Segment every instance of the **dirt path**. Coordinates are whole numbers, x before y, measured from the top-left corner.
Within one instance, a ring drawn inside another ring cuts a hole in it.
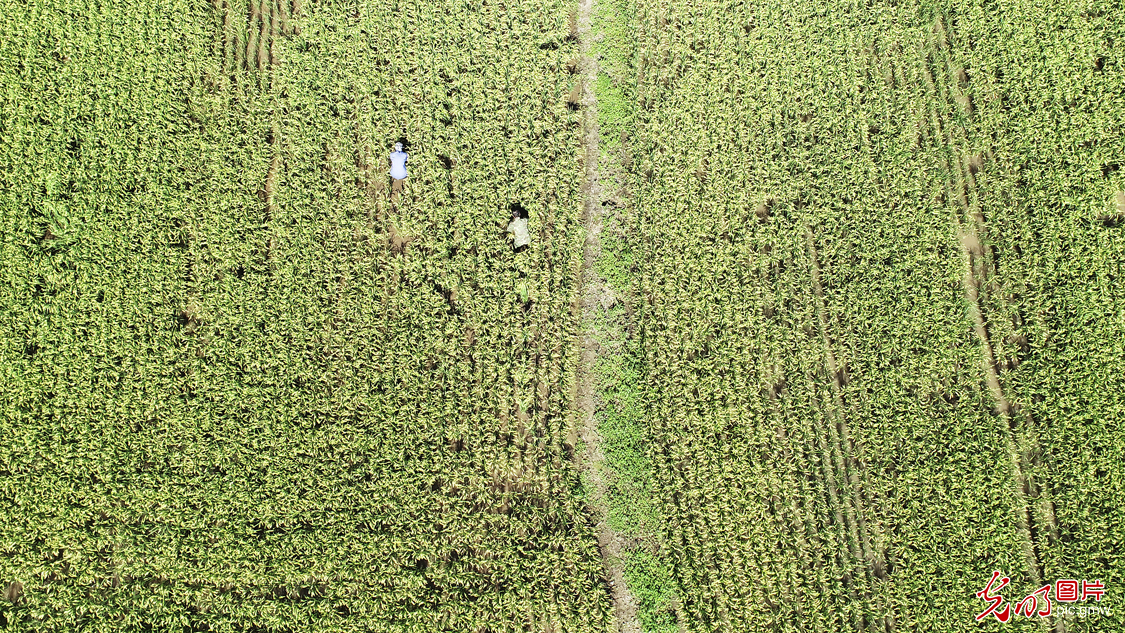
[[[622,553],[625,541],[607,522],[607,489],[601,438],[598,432],[595,414],[599,404],[595,371],[596,361],[609,333],[594,331],[595,317],[613,304],[613,291],[596,271],[596,264],[601,254],[600,236],[605,216],[614,212],[615,206],[601,206],[603,189],[599,179],[599,136],[597,103],[594,90],[598,73],[597,58],[591,53],[593,0],[581,0],[579,4],[578,29],[582,54],[581,62],[582,102],[584,109],[585,180],[583,187],[586,235],[582,276],[581,307],[583,320],[581,364],[578,369],[578,399],[576,404],[581,415],[579,432],[584,448],[580,458],[580,466],[590,487],[592,510],[597,520],[598,540],[614,601],[617,629],[621,633],[641,633],[642,629],[636,615],[636,603],[624,580]]]

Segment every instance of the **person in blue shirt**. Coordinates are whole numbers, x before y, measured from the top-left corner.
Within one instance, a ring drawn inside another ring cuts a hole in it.
[[[403,180],[408,176],[405,166],[405,164],[408,159],[408,154],[402,150],[403,146],[401,142],[394,144],[395,151],[390,154],[391,165],[390,175],[397,180]]]
[[[408,154],[402,150],[403,144],[400,142],[394,145],[395,151],[390,154],[391,168],[389,172],[393,179],[392,188],[392,194],[397,199],[397,195],[402,189],[403,184],[408,174],[405,165],[408,159]]]

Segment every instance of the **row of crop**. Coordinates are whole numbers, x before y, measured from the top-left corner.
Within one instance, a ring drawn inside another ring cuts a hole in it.
[[[1021,419],[999,380],[1008,359],[1003,357],[1005,327],[1003,311],[994,311],[991,307],[1015,308],[1014,302],[991,302],[999,290],[994,281],[999,260],[996,249],[983,249],[981,238],[987,242],[992,222],[982,211],[981,202],[991,196],[994,153],[991,140],[995,132],[973,139],[977,132],[993,123],[1002,101],[996,83],[989,75],[974,68],[972,77],[964,68],[958,51],[968,45],[951,26],[957,23],[958,15],[938,6],[932,12],[934,16],[933,33],[921,73],[931,99],[935,136],[943,139],[950,150],[939,162],[937,172],[946,178],[946,192],[938,198],[952,210],[964,261],[963,283],[968,310],[981,355],[979,369],[1003,431],[1001,440],[1010,454],[1013,498],[1017,529],[1023,534],[1026,575],[1021,578],[1022,584],[1041,586],[1045,571],[1043,560],[1055,521],[1050,501],[1038,484],[1040,467],[1031,456],[1037,452],[1038,430]],[[955,107],[951,116],[938,113],[946,103]]]

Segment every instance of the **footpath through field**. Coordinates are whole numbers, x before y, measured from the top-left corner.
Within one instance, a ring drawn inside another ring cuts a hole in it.
[[[595,19],[595,11],[612,12],[613,5],[598,6],[591,0],[581,0],[578,18],[578,29],[582,50],[585,164],[584,203],[585,238],[581,288],[582,344],[581,364],[578,368],[578,398],[575,404],[581,419],[580,435],[583,446],[579,459],[592,510],[597,522],[598,542],[609,581],[615,608],[616,629],[618,633],[642,633],[642,625],[638,619],[636,602],[625,575],[625,554],[626,536],[618,531],[609,514],[612,473],[607,470],[603,448],[604,440],[599,428],[604,426],[607,368],[621,355],[624,336],[624,323],[612,309],[617,301],[613,287],[601,272],[608,257],[602,250],[602,238],[607,224],[614,225],[618,200],[609,201],[606,196],[616,196],[623,188],[618,174],[610,165],[614,164],[613,157],[601,151],[601,133],[597,90],[602,72],[599,49],[595,42],[604,41],[605,35],[599,28],[604,21]]]

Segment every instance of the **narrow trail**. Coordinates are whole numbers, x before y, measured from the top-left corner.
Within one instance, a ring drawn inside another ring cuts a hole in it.
[[[598,110],[595,89],[599,68],[596,55],[592,53],[594,0],[580,0],[578,7],[578,31],[581,53],[582,104],[584,113],[583,134],[585,178],[583,185],[585,230],[584,259],[581,277],[580,305],[583,327],[581,334],[581,357],[577,375],[578,384],[576,406],[580,415],[579,436],[584,447],[579,459],[582,472],[591,489],[591,509],[597,521],[598,542],[613,598],[618,633],[641,633],[636,602],[625,581],[622,556],[626,540],[610,526],[607,520],[608,503],[604,453],[595,415],[599,405],[597,392],[596,361],[608,338],[613,339],[621,333],[595,331],[596,317],[614,303],[613,291],[597,271],[597,263],[601,255],[600,234],[607,215],[615,212],[615,205],[601,206],[603,188],[600,182]]]

